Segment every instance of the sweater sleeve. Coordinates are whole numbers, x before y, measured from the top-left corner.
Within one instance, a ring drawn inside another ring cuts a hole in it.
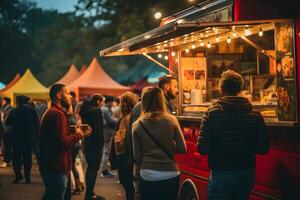
[[[264,154],[268,153],[270,147],[270,143],[269,141],[267,128],[264,121],[264,120],[260,113],[259,116],[258,121],[257,138],[256,153],[259,154]]]
[[[58,130],[59,138],[60,141],[63,148],[68,149],[81,138],[81,136],[77,134],[72,134],[68,135],[68,131],[67,122],[66,118],[62,115],[59,114],[55,116],[55,122],[56,130]]]
[[[135,123],[133,126],[133,136],[132,134],[133,140],[133,152],[134,162],[138,165],[140,165],[142,160],[142,152],[141,154],[142,150],[141,145],[138,134],[138,124]]]
[[[203,118],[201,122],[199,135],[198,137],[198,141],[197,145],[198,151],[200,154],[205,155],[208,153],[209,139],[210,129],[208,113],[206,113]]]
[[[173,117],[173,121],[175,125],[174,138],[174,139],[176,143],[176,153],[186,153],[187,151],[186,143],[180,126],[177,119],[176,118],[172,116]]]

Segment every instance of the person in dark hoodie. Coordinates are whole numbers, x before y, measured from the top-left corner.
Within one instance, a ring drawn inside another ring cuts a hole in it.
[[[30,175],[32,164],[32,154],[33,146],[36,142],[36,140],[39,128],[39,120],[36,112],[34,108],[33,108],[28,105],[30,98],[26,96],[21,95],[16,97],[17,108],[11,111],[6,121],[6,125],[12,128],[12,134],[13,156],[13,166],[15,175],[15,179],[11,183],[18,183],[23,180],[23,176],[21,172],[21,168],[22,162],[24,165],[24,170],[25,180],[27,184],[31,183]]]
[[[244,81],[241,75],[229,69],[223,73],[219,82],[219,89],[222,96],[208,111],[202,120],[198,142],[198,152],[203,155],[208,154],[208,161],[211,172],[208,188],[208,200],[220,199],[225,200],[231,199],[234,200],[247,200],[255,183],[256,154],[266,154],[269,149],[269,141],[267,133],[267,129],[263,118],[260,113],[253,111],[251,103],[245,98],[239,96],[243,86]]]
[[[94,199],[101,200],[105,198],[94,193],[94,188],[97,176],[97,173],[99,169],[101,161],[101,157],[103,148],[104,141],[103,134],[103,118],[102,114],[101,107],[103,101],[103,97],[99,94],[94,94],[91,99],[92,100],[85,101],[81,107],[80,114],[83,124],[89,124],[93,131],[89,137],[85,138],[84,143],[84,151],[87,164],[86,177],[86,187],[85,200],[89,200]]]

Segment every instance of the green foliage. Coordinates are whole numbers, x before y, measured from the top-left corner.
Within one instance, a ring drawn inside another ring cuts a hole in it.
[[[39,8],[33,3],[27,0],[0,0],[0,80],[7,83],[15,74],[19,72],[23,73],[28,66],[32,70],[44,84],[49,85],[60,78],[67,70],[69,66],[73,63],[79,67],[84,64],[88,65],[94,56],[98,56],[98,51],[124,40],[142,33],[158,26],[160,22],[153,18],[153,14],[157,11],[161,12],[166,16],[190,6],[186,0],[182,0],[174,2],[174,0],[166,0],[162,1],[156,0],[78,0],[75,12],[63,13],[59,13],[54,10],[43,10]],[[139,56],[132,57],[104,58],[99,59],[103,66],[109,74],[115,77],[139,63],[143,62]]]

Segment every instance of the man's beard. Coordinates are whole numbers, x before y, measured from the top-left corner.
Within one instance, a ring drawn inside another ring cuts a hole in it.
[[[170,99],[175,99],[176,97],[176,95],[172,94],[171,91],[168,91],[167,94],[167,98]]]
[[[65,97],[62,97],[61,102],[62,107],[64,107],[67,111],[69,109],[71,105]]]

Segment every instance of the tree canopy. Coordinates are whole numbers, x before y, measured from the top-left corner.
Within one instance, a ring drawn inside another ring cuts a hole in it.
[[[192,5],[186,0],[179,0],[175,4],[173,0],[162,0],[164,1],[153,0],[78,0],[74,12],[60,13],[55,10],[44,10],[40,8],[33,2],[29,0],[1,0],[0,6],[0,80],[6,83],[10,81],[17,72],[23,73],[28,66],[38,77],[44,84],[48,85],[59,79],[67,70],[69,66],[73,63],[79,67],[90,62],[93,57],[98,55],[99,50],[149,30],[159,25],[159,22],[153,18],[153,14],[157,11],[161,11],[165,17]],[[109,74],[116,78],[117,75],[142,62],[140,56],[127,57],[105,58],[100,61]]]

